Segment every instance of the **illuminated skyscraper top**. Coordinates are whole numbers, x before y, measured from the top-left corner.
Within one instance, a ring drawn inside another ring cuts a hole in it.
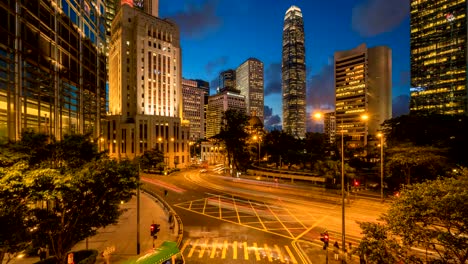
[[[297,137],[301,138],[305,137],[306,127],[306,76],[305,53],[305,42],[303,20],[301,10],[295,6],[291,6],[287,11],[284,19],[282,53],[282,84],[283,106],[283,130],[288,133]]]
[[[467,0],[450,1],[428,0],[411,0],[410,38],[411,56],[411,90],[410,113],[421,113],[425,114],[432,113],[453,115],[458,114],[468,114],[468,108],[467,100],[468,96],[467,87],[467,14]]]

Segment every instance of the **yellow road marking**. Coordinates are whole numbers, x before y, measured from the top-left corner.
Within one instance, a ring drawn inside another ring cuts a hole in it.
[[[189,258],[193,255],[195,248],[196,248],[199,241],[199,239],[197,239],[193,245],[192,246],[192,247],[189,252],[188,256]]]
[[[194,201],[190,201],[189,210],[191,210],[192,206],[192,202]]]
[[[271,251],[266,243],[265,245],[264,243],[264,250],[266,251],[266,255],[267,255],[269,261],[272,262],[272,258]]]
[[[236,199],[233,199],[233,202],[234,206],[238,221],[238,223],[242,223],[241,222],[238,210],[237,208]]]
[[[269,205],[265,205],[268,209],[275,217],[278,222],[283,226],[285,230],[289,233],[291,238],[294,238],[294,236],[290,231],[283,223],[277,215],[271,208]]]
[[[188,245],[190,241],[190,239],[187,239],[184,244],[180,251],[181,252],[183,252]]]
[[[207,199],[205,199],[204,201],[203,212],[202,210],[203,214],[205,214],[205,211],[207,203]]]
[[[263,227],[263,230],[267,230],[266,227],[258,214],[255,208],[252,204],[250,200],[249,199],[249,203],[252,209],[257,217],[259,221]]]
[[[297,244],[296,246],[297,241],[295,240],[294,239],[291,243],[292,247],[294,248],[296,253],[297,253],[300,258],[303,264],[304,263],[312,263],[308,258],[307,256],[304,256],[302,249],[298,248]]]
[[[319,220],[314,223],[314,225],[313,225],[305,231],[296,237],[295,240],[297,240],[306,234],[320,223],[325,220],[328,216],[329,215],[326,215],[324,216]]]
[[[199,246],[201,246],[201,249],[199,253],[199,258],[202,258],[204,254],[206,247],[207,247],[208,239],[206,239],[204,244]]]
[[[226,240],[225,239],[224,244],[222,251],[222,255],[221,258],[224,259],[225,259],[226,255],[226,252],[228,244]]]
[[[293,254],[287,245],[285,245],[285,248],[287,252],[288,253],[292,263],[298,263]]]
[[[254,245],[254,249],[257,262],[258,261],[260,261],[260,255],[258,251],[258,248],[257,243],[254,242],[253,245]]]
[[[216,254],[217,244],[217,239],[215,239],[212,244],[212,249],[211,251],[210,258],[214,258],[215,252]]]
[[[274,246],[277,252],[280,259],[280,262],[284,263],[284,258],[278,245],[275,244]]]
[[[245,260],[249,260],[248,251],[247,243],[245,242],[243,242],[244,254],[244,258]]]
[[[237,241],[234,241],[233,244],[233,259],[237,259]]]

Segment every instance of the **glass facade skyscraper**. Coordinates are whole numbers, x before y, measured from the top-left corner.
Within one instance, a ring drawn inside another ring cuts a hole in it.
[[[411,50],[411,91],[410,114],[418,113],[427,114],[431,113],[442,114],[462,114],[466,115],[467,111],[467,33],[467,0],[411,0],[411,7],[410,34]]]
[[[304,138],[306,130],[306,75],[305,52],[305,42],[303,20],[301,10],[295,6],[291,6],[287,11],[284,19],[282,53],[282,86],[283,108],[283,131],[300,138]]]
[[[0,136],[14,140],[19,139],[23,131],[34,131],[49,134],[61,139],[65,134],[78,133],[90,133],[95,137],[100,136],[101,122],[105,117],[106,93],[106,74],[105,37],[106,31],[105,10],[105,1],[68,0],[54,1],[37,0],[33,1],[5,0],[0,3],[0,91]]]

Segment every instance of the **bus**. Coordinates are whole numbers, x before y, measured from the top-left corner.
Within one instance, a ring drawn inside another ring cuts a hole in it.
[[[143,256],[136,260],[135,264],[185,264],[184,259],[178,247],[176,242],[170,241],[164,241],[160,247],[152,250],[153,251]]]

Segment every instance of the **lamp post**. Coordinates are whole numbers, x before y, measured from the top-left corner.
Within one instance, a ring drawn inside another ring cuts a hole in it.
[[[344,183],[345,185],[344,177],[345,179],[344,172],[344,135],[343,120],[343,116],[341,119],[341,186],[342,202],[341,207],[342,205],[342,249],[344,252],[346,243],[345,242],[345,192]]]
[[[377,136],[380,137],[380,158],[381,162],[380,166],[381,186],[381,202],[384,202],[383,186],[384,180],[384,170],[383,161],[384,163],[383,156],[383,152],[384,134],[382,133],[378,133]]]
[[[345,191],[344,184],[345,186],[344,158],[344,135],[343,120],[343,116],[341,119],[341,193],[342,199],[341,203],[342,213],[342,249],[344,252],[346,243],[345,238]],[[315,113],[313,118],[319,120],[323,118],[322,114],[320,113]],[[342,259],[343,263],[346,260]]]

